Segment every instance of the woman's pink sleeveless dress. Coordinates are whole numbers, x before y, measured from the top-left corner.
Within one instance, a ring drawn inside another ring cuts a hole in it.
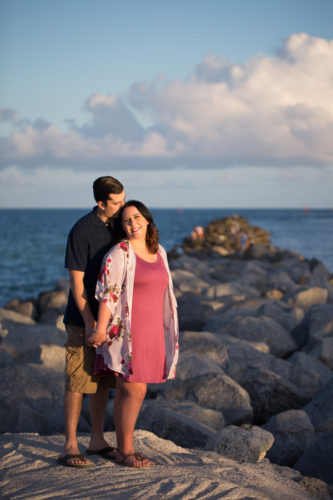
[[[133,374],[124,377],[126,381],[133,382],[158,383],[166,381],[166,362],[164,332],[163,317],[163,307],[165,291],[169,281],[169,277],[163,261],[159,253],[158,254],[157,261],[153,263],[147,262],[136,255],[136,264],[133,295],[131,323],[132,347],[132,366]]]

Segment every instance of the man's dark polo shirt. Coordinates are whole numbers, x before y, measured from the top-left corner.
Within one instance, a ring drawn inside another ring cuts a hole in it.
[[[112,229],[110,224],[104,222],[96,215],[96,206],[93,211],[84,216],[74,225],[69,234],[67,244],[65,262],[65,267],[71,270],[76,270],[84,272],[84,285],[86,290],[90,308],[96,320],[98,312],[98,302],[95,298],[95,291],[97,279],[104,256],[111,247],[112,243]],[[75,325],[84,327],[84,322],[74,300],[71,290],[69,291],[68,302],[64,317],[64,323],[66,324],[70,322]]]

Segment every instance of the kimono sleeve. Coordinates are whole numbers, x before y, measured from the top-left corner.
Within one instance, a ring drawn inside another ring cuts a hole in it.
[[[104,257],[100,273],[97,280],[95,296],[98,301],[106,303],[113,317],[118,303],[122,292],[123,292],[123,288],[125,276],[125,264],[126,254],[118,244]]]
[[[166,251],[165,250],[160,244],[159,246],[160,252],[164,262],[167,271],[169,276],[169,282],[170,298],[175,308],[179,307],[178,306],[176,298],[174,292],[173,282],[170,270]]]

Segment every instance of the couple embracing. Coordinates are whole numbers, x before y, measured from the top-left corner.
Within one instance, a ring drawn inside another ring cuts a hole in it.
[[[178,331],[177,306],[165,250],[159,243],[158,231],[149,210],[143,203],[133,200],[125,203],[125,192],[121,183],[113,177],[107,176],[96,179],[93,185],[94,196],[97,206],[74,225],[68,236],[65,265],[69,269],[70,289],[64,320],[67,332],[66,355],[66,373],[64,407],[65,413],[65,437],[64,450],[58,459],[58,464],[79,468],[92,467],[92,462],[79,452],[77,440],[77,428],[82,406],[83,394],[89,394],[89,409],[91,424],[91,435],[87,455],[97,455],[129,467],[149,467],[152,462],[135,451],[133,441],[134,430],[138,415],[147,390],[147,383],[159,383],[174,378],[178,355]],[[114,403],[114,418],[117,442],[114,447],[104,439],[103,429],[109,389],[116,387]]]

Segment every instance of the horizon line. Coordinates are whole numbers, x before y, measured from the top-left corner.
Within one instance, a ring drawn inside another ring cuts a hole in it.
[[[211,207],[179,206],[166,207],[160,206],[154,206],[150,205],[148,209],[171,210],[176,210],[180,211],[185,210],[306,210],[304,211],[313,210],[333,210],[333,206],[329,206],[313,207],[305,205],[303,206],[296,206],[274,207],[270,206],[258,207],[251,207],[227,206],[221,207],[215,206]],[[8,207],[0,207],[0,210],[90,210],[97,205],[93,204],[90,206],[46,206],[40,207],[36,206]]]

